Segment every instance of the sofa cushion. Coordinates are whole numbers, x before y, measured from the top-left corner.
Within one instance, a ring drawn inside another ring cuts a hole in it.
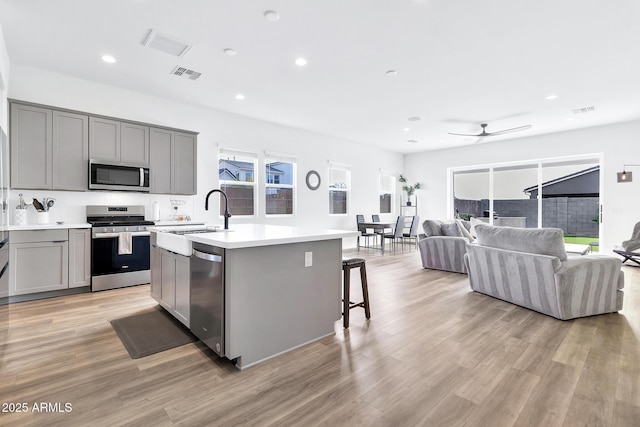
[[[460,229],[459,230],[459,226],[456,222],[452,222],[450,223],[443,223],[441,226],[442,235],[447,236],[463,237],[463,235]]]
[[[444,221],[436,220],[425,220],[423,223],[423,230],[426,237],[439,236],[443,235],[441,227]]]
[[[478,244],[490,247],[521,252],[553,256],[557,257],[562,261],[567,259],[563,236],[563,230],[558,228],[546,228],[536,229],[505,227],[499,227],[482,224],[477,224],[475,228]]]
[[[478,219],[472,217],[471,219],[470,217],[470,231],[469,231],[471,235],[474,239],[478,237],[477,236],[475,229],[475,226],[479,224],[486,224],[486,223]]]

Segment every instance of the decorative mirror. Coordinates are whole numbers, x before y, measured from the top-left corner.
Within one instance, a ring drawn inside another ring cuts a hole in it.
[[[317,190],[320,186],[321,180],[320,176],[317,171],[313,170],[311,170],[307,173],[306,178],[306,184],[309,189],[313,190]]]

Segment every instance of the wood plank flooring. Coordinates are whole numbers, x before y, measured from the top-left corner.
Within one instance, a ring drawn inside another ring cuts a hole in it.
[[[131,360],[108,321],[146,310],[155,305],[146,286],[61,297],[0,307],[0,411],[9,409],[8,404],[27,403],[27,412],[0,412],[0,426],[148,426],[326,425],[337,426],[640,426],[640,268],[624,267],[626,277],[624,310],[620,313],[567,321],[561,321],[470,291],[466,275],[422,269],[417,252],[386,254],[362,251],[357,254],[367,259],[372,318],[367,322],[361,309],[351,310],[351,328],[343,330],[337,318],[336,334],[240,372],[197,342],[137,360]],[[353,300],[357,300],[360,279],[353,272]],[[35,412],[33,405],[48,404],[53,412]],[[71,404],[71,411],[65,412],[65,403]]]

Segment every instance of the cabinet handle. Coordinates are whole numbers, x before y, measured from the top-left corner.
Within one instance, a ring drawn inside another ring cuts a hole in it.
[[[66,240],[54,240],[56,241],[52,241],[52,243],[63,243],[68,241]]]

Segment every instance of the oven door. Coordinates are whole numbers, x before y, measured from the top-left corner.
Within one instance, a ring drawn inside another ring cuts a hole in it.
[[[94,233],[92,241],[92,254],[91,258],[92,268],[92,276],[100,276],[121,273],[125,273],[148,270],[150,269],[150,239],[149,232],[137,232],[132,234],[132,247],[131,254],[119,254],[119,233]]]

